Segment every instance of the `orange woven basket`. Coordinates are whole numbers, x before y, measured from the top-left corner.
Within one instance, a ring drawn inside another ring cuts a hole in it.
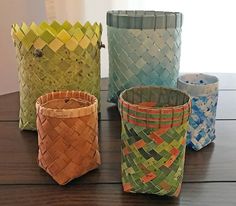
[[[98,167],[101,163],[98,142],[98,125],[97,106],[98,102],[95,96],[85,92],[75,91],[68,91],[64,92],[55,92],[49,93],[38,98],[36,102],[37,123],[38,135],[38,143],[39,149],[38,158],[39,166],[44,169],[47,173],[51,175],[54,180],[61,185],[64,185],[73,179],[82,175]]]

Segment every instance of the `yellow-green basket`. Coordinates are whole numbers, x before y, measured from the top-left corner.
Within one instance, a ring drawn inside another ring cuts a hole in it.
[[[102,29],[101,24],[96,23],[92,24],[88,22],[84,25],[82,25],[78,22],[71,24],[66,21],[62,24],[55,21],[50,24],[43,22],[37,25],[34,23],[27,25],[24,23],[21,25],[16,24],[12,25],[11,33],[16,51],[16,55],[18,63],[18,67],[20,86],[20,117],[19,126],[21,129],[32,130],[36,130],[35,119],[35,103],[37,98],[42,95],[49,92],[61,90],[79,90],[86,91],[94,95],[100,100],[100,57],[101,37]]]

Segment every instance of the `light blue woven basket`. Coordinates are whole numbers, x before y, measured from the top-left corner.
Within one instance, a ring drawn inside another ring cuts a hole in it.
[[[181,38],[182,14],[177,12],[144,11],[109,11],[107,14],[108,36],[109,62],[109,86],[108,101],[116,103],[119,95],[124,89],[139,85],[155,85],[169,87],[176,87],[176,84],[179,71]]]
[[[199,150],[206,146],[210,143],[215,139],[215,120],[217,107],[218,95],[218,78],[214,76],[203,74],[186,74],[178,78],[178,88],[188,93],[192,98],[192,113],[189,120],[189,129],[187,135],[187,146],[195,150]]]

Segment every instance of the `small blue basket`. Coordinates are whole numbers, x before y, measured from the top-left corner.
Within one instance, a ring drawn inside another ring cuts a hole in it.
[[[199,74],[186,74],[178,78],[177,84],[178,88],[186,92],[191,96],[192,100],[192,113],[189,120],[189,129],[187,135],[187,146],[195,150],[199,150],[206,146],[210,143],[215,139],[215,120],[217,107],[218,95],[218,78],[214,76],[205,74]]]

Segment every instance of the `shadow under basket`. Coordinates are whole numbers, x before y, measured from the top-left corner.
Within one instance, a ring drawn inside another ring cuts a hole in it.
[[[122,147],[122,157],[121,164],[123,189],[127,192],[156,194],[159,195],[178,196],[180,191],[183,177],[184,162],[186,143],[186,134],[188,126],[188,121],[191,110],[191,104],[190,97],[186,94],[178,90],[160,87],[148,86],[146,87],[136,87],[128,89],[121,93],[119,100],[119,109],[121,114],[122,124],[122,131],[121,135]]]
[[[59,185],[64,185],[73,179],[78,177],[98,167],[101,163],[98,142],[98,122],[97,105],[98,103],[96,97],[86,92],[74,91],[68,91],[64,92],[53,92],[42,96],[37,99],[36,103],[38,138],[38,147],[39,145],[38,160],[39,166],[45,170]]]

